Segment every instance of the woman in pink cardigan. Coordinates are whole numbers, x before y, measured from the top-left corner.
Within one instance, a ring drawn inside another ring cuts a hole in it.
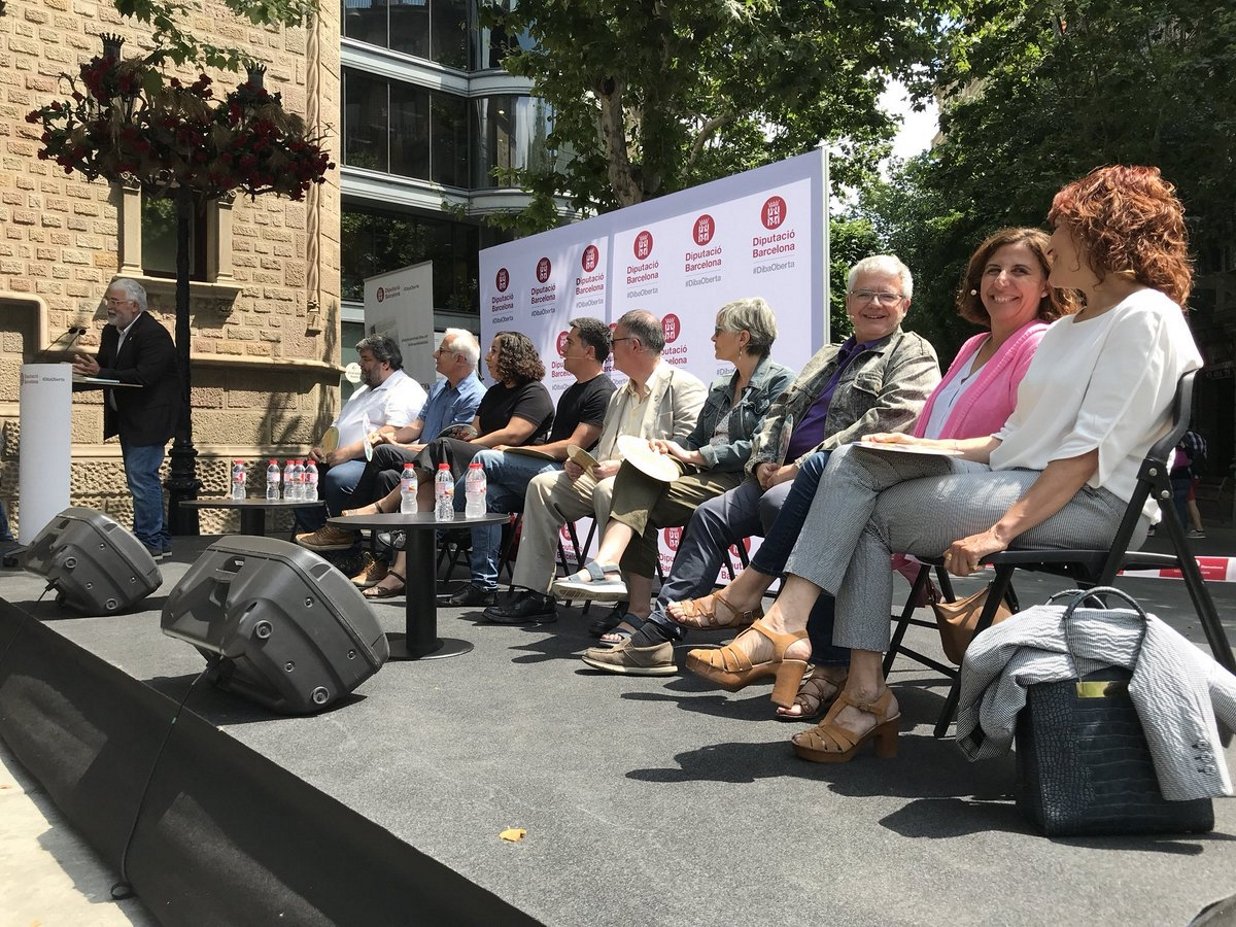
[[[1014,408],[1020,382],[1050,321],[1078,310],[1076,294],[1047,286],[1049,235],[1035,228],[1002,229],[986,239],[971,256],[956,297],[957,312],[964,318],[989,330],[967,340],[919,415],[913,433],[917,437],[960,438],[988,435],[998,431]],[[828,455],[813,455],[801,469],[774,525],[767,533],[750,566],[724,590],[702,600],[672,604],[668,610],[675,620],[693,627],[738,626],[739,621],[719,620],[715,600],[720,597],[725,617],[749,619],[756,614],[764,592],[781,572],[798,535],[825,467]],[[777,708],[782,719],[810,719],[827,707],[841,690],[848,663],[848,650],[832,646],[831,609],[815,609],[807,629],[812,643],[811,670],[790,706]],[[746,684],[744,663],[739,652],[724,648],[690,653],[687,668],[732,690]],[[902,560],[897,567],[918,568]]]

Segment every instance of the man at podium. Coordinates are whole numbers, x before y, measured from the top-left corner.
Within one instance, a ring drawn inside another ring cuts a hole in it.
[[[116,278],[103,296],[108,324],[103,330],[96,358],[80,352],[73,361],[73,373],[142,388],[104,388],[104,439],[119,435],[127,484],[133,499],[133,531],[157,562],[172,548],[164,519],[162,487],[158,478],[167,442],[173,437],[179,412],[180,382],[174,343],[166,328],[147,313],[147,296],[144,287],[131,279]]]

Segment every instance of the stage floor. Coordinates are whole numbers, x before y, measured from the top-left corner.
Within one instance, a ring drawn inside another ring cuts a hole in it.
[[[946,691],[941,678],[906,661],[893,672],[904,723],[898,758],[878,761],[869,752],[846,766],[822,766],[796,760],[786,741],[800,725],[774,721],[766,685],[731,694],[709,689],[696,677],[645,678],[602,675],[586,668],[578,656],[591,642],[578,609],[563,609],[558,624],[521,628],[478,624],[479,611],[441,609],[438,632],[475,643],[473,652],[457,658],[389,664],[336,709],[315,717],[279,717],[235,696],[201,686],[188,707],[237,741],[545,925],[700,925],[824,923],[832,927],[882,925],[1185,925],[1205,904],[1236,891],[1236,802],[1217,800],[1215,833],[1194,838],[1049,840],[1034,834],[1013,807],[1013,757],[971,765],[951,743],[932,739],[931,728]],[[136,613],[105,618],[73,618],[48,601],[35,605],[44,583],[28,573],[0,572],[0,597],[42,618],[44,626],[171,699],[179,700],[205,663],[194,649],[159,632],[159,614],[167,594],[194,559],[190,542],[178,538],[178,557],[161,565],[166,583]],[[386,631],[402,629],[402,598],[374,607]],[[914,644],[938,652],[934,634],[913,629]],[[526,827],[527,837],[515,844],[498,837],[506,827]],[[1027,584],[1022,601],[1039,598]],[[1162,596],[1164,582],[1145,587]]]

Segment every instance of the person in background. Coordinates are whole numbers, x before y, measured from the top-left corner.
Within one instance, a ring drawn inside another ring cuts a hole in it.
[[[1195,431],[1189,430],[1184,435],[1175,450],[1170,477],[1173,487],[1173,500],[1181,525],[1186,528],[1190,539],[1202,539],[1206,537],[1196,499],[1196,492],[1200,479],[1200,473],[1207,454],[1207,446],[1204,438]]]

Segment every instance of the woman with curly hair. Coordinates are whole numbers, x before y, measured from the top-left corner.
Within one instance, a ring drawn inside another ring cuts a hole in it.
[[[730,645],[739,661],[727,680],[733,686],[775,672],[774,703],[790,705],[811,651],[804,624],[821,590],[837,596],[833,643],[851,648],[848,677],[824,720],[790,740],[798,756],[817,762],[848,762],[867,741],[875,741],[877,756],[894,756],[900,711],[881,671],[882,652],[888,647],[892,598],[889,557],[895,551],[943,559],[951,572],[962,577],[980,569],[984,557],[1014,546],[1096,548],[1110,543],[1134,490],[1140,463],[1150,446],[1169,429],[1172,403],[1180,376],[1202,365],[1183,313],[1192,280],[1182,205],[1155,167],[1103,167],[1059,190],[1051,206],[1051,286],[1080,290],[1084,308],[1051,324],[1020,384],[1014,412],[999,430],[987,437],[936,440],[888,434],[834,452],[786,568],[786,585],[767,615]],[[956,457],[884,452],[880,443],[952,452]],[[1131,545],[1140,544],[1159,512],[1150,500]]]
[[[453,481],[461,481],[472,458],[483,449],[501,446],[523,446],[544,443],[553,423],[554,407],[548,391],[541,382],[545,369],[533,342],[523,333],[503,330],[494,336],[485,360],[493,385],[486,391],[471,425],[431,440],[413,460],[418,474],[418,508],[422,511],[433,510],[433,478],[440,463],[448,463]],[[401,551],[386,576],[364,592],[370,598],[384,598],[400,594],[405,586],[404,556]],[[370,505],[343,514],[367,514],[396,511],[401,503],[397,473],[394,488]],[[363,487],[376,485],[379,478],[375,473],[367,484],[368,466],[357,487],[357,499]]]

